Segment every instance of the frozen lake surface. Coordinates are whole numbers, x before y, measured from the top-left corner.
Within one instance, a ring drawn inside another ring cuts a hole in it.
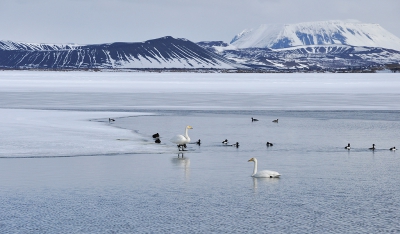
[[[400,201],[400,156],[388,148],[400,145],[400,76],[396,74],[210,74],[168,73],[12,72],[2,71],[0,75],[0,132],[0,233],[231,233],[257,232],[296,233],[400,233],[399,205]],[[182,155],[168,139],[177,134],[183,134],[186,124],[194,128],[188,131],[193,143],[201,138],[202,145],[188,144],[187,150]],[[259,169],[275,170],[282,174],[280,179],[255,179],[251,177],[253,163],[247,162],[252,156],[258,159]],[[240,142],[239,148],[221,145],[225,138],[231,143]],[[160,133],[161,144],[155,144],[151,134]],[[377,145],[375,151],[368,150],[373,144]],[[343,148],[351,142],[351,151]],[[272,147],[265,146],[267,141],[274,143]],[[259,122],[251,122],[251,117],[258,118]],[[110,123],[108,117],[116,120]]]

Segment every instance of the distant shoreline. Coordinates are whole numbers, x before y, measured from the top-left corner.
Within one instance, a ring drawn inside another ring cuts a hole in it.
[[[185,69],[177,68],[62,68],[58,69],[32,68],[0,68],[0,71],[48,71],[71,72],[75,71],[96,72],[138,72],[161,73],[171,73],[176,72],[185,73],[376,73],[380,72],[395,73],[400,73],[399,69],[393,69],[386,67],[373,67],[375,68],[355,69],[326,69],[316,70],[294,69],[231,69],[224,69],[202,68]]]

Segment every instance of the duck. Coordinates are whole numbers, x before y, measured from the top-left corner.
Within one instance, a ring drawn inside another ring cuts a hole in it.
[[[278,123],[278,119],[274,120],[271,122]]]
[[[237,143],[230,145],[235,147],[238,148],[239,146],[239,142],[235,142]]]
[[[397,148],[393,147],[389,149],[392,151],[395,151],[396,149]]]
[[[269,142],[266,143],[267,147],[272,146],[273,146],[273,144]]]
[[[221,142],[224,144],[228,144],[228,140],[226,139],[223,141]]]
[[[197,145],[201,145],[201,140],[199,139],[196,143]]]
[[[348,145],[344,147],[345,149],[350,150],[350,143],[348,143]]]
[[[157,134],[153,134],[152,137],[155,138],[159,138],[160,137],[159,133],[155,133]]]
[[[178,149],[179,151],[184,150],[185,147],[186,149],[186,144],[190,142],[190,138],[188,134],[188,130],[191,129],[193,129],[194,128],[188,125],[185,129],[185,134],[183,135],[177,135],[170,139],[171,142],[177,144]]]
[[[257,163],[257,159],[253,157],[254,158],[249,159],[248,162],[254,162],[254,167],[253,174],[251,175],[252,177],[261,178],[279,178],[281,176],[278,172],[274,171],[267,170],[257,171],[257,167],[258,167]]]
[[[373,144],[371,148],[368,149],[373,150],[377,149],[375,148],[375,144]]]
[[[252,117],[251,116],[252,122],[256,121],[260,121],[259,120]]]
[[[109,118],[109,122],[111,122],[115,121],[115,119]]]
[[[161,141],[158,137],[155,141],[155,143],[161,143]]]

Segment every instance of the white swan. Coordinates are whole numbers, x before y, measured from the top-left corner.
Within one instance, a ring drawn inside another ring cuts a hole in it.
[[[176,144],[177,144],[179,151],[184,150],[183,148],[186,148],[186,144],[190,142],[190,137],[188,135],[188,129],[194,129],[190,126],[186,126],[185,131],[185,135],[177,135],[170,139],[170,141]]]
[[[252,158],[247,161],[249,162],[253,161],[254,163],[254,170],[252,176],[252,177],[263,178],[279,178],[280,176],[281,175],[277,172],[276,171],[264,170],[257,172],[257,160],[256,158]]]

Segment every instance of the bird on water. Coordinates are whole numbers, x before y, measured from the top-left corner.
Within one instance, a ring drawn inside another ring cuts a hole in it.
[[[377,149],[375,148],[375,144],[373,144],[371,148],[368,149],[373,150]]]
[[[256,158],[252,158],[247,161],[249,162],[254,162],[254,167],[252,177],[261,178],[279,178],[280,176],[279,172],[267,170],[257,171],[258,167],[257,163],[257,159]]]
[[[185,134],[183,135],[177,135],[170,139],[171,142],[177,144],[177,146],[180,152],[181,150],[183,151],[186,146],[187,143],[190,143],[190,138],[188,134],[188,130],[190,129],[194,129],[192,127],[188,125],[185,129]]]

